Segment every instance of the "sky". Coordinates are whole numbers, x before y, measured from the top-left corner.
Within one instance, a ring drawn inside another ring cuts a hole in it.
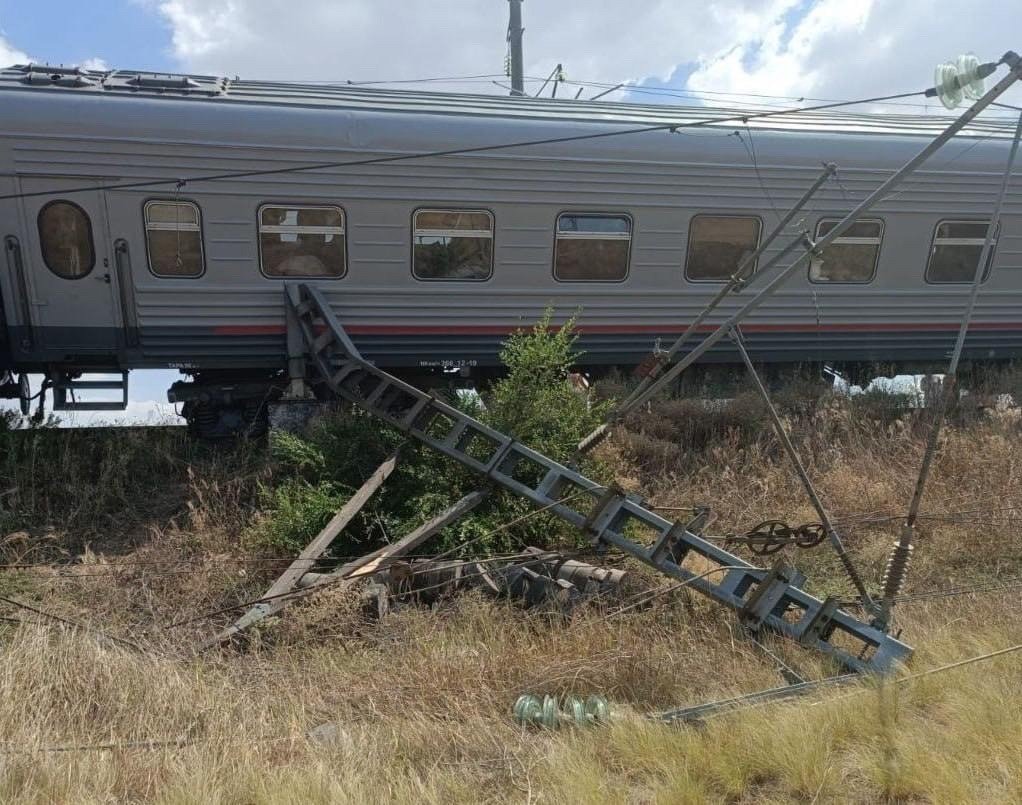
[[[972,50],[983,60],[995,60],[1009,48],[1021,48],[1018,5],[1007,0],[980,0],[936,10],[932,0],[638,0],[524,0],[525,71],[534,92],[559,62],[569,81],[585,82],[582,98],[624,82],[628,87],[607,96],[607,100],[684,104],[787,105],[800,99],[857,99],[917,90],[931,85],[935,65]],[[428,88],[503,94],[504,69],[507,4],[504,0],[91,0],[48,0],[44,3],[0,0],[0,64],[30,61],[277,79],[329,81],[388,81],[430,77],[485,76],[468,80],[430,82]],[[163,401],[174,373],[134,373],[131,397],[134,402]],[[911,100],[908,105],[884,107],[893,112],[941,112],[940,104]],[[1004,100],[1022,104],[1022,91],[1014,90]],[[559,92],[574,95],[580,86],[573,84]],[[154,409],[135,405],[133,414]]]

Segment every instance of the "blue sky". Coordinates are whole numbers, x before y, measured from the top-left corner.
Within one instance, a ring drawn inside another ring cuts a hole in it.
[[[154,9],[135,0],[100,0],[96,2],[75,2],[71,0],[48,0],[34,4],[0,0],[0,29],[9,42],[37,59],[57,63],[79,63],[91,58],[101,58],[110,66],[143,66],[157,70],[173,69],[176,65],[171,46],[171,27]]]
[[[172,41],[173,29],[171,22],[159,12],[156,4],[133,0],[102,0],[90,4],[71,0],[51,0],[26,13],[25,3],[0,0],[0,34],[15,46],[37,60],[55,64],[81,64],[98,58],[110,67],[126,67],[162,71],[188,70],[188,65],[175,54]],[[668,78],[649,77],[638,79],[644,88],[674,89],[684,91],[685,83],[695,68],[695,64],[683,64],[674,69]],[[623,91],[617,94],[617,99],[646,103],[671,102],[676,97],[640,91],[630,93]],[[584,92],[584,97],[600,91],[594,88]],[[690,95],[684,95],[687,100],[698,100]]]

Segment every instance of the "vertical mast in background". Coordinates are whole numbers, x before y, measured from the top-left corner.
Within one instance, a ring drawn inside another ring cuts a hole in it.
[[[512,88],[511,96],[524,96],[523,57],[522,39],[523,33],[521,11],[522,0],[508,0],[510,8],[508,35],[511,69],[511,84]]]

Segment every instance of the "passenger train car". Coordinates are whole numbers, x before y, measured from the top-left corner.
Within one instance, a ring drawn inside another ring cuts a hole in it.
[[[430,93],[23,65],[0,71],[0,230],[6,258],[0,262],[0,377],[8,394],[18,394],[15,373],[45,372],[62,394],[81,373],[171,366],[192,377],[175,387],[171,399],[189,401],[191,417],[256,405],[279,392],[286,374],[284,286],[298,280],[317,284],[363,354],[380,366],[407,376],[448,368],[492,372],[502,339],[552,306],[558,322],[578,311],[584,363],[593,367],[631,366],[675,338],[831,161],[838,171],[759,260],[761,266],[802,230],[818,236],[937,134],[949,121],[934,116],[803,112],[744,119],[735,110]],[[750,318],[743,328],[754,359],[766,363],[936,365],[950,350],[980,253],[1010,143],[1012,124],[996,117],[976,121]],[[1014,176],[965,354],[972,360],[1003,361],[1022,356],[1022,186]],[[711,323],[731,312],[757,288],[754,276],[748,289],[726,300]],[[735,360],[723,343],[708,360]],[[685,125],[717,116],[729,119],[699,128]]]

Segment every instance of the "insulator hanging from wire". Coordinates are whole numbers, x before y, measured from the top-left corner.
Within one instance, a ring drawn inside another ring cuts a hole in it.
[[[982,97],[985,91],[984,78],[992,73],[996,68],[996,63],[982,64],[973,53],[962,54],[955,62],[947,62],[936,65],[934,77],[934,88],[926,92],[931,97],[935,95],[947,109],[952,110],[959,106],[964,99],[976,100]]]
[[[982,97],[985,91],[985,86],[983,78],[980,74],[980,63],[977,56],[971,52],[960,56],[957,61],[958,80],[966,99],[976,100]]]
[[[948,62],[946,63],[938,64],[935,70],[934,81],[937,96],[946,109],[953,110],[963,101],[964,94],[958,83],[958,70],[955,64]]]

